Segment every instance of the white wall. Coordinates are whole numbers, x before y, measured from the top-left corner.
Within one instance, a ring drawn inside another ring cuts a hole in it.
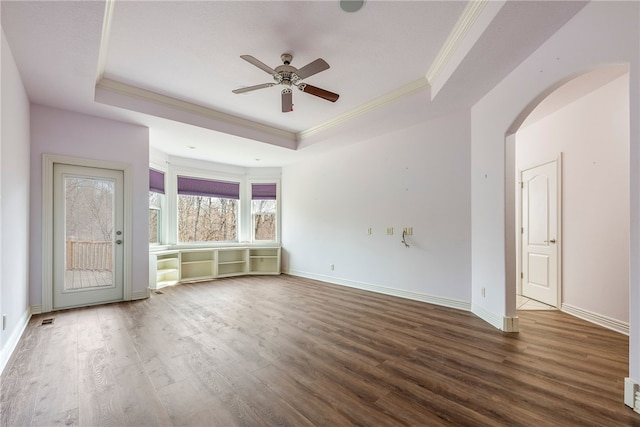
[[[31,105],[31,249],[30,253],[31,263],[30,301],[32,306],[42,305],[42,155],[46,153],[125,163],[132,166],[133,192],[132,221],[132,292],[134,296],[144,294],[148,285],[148,202],[149,137],[148,128],[38,105]]]
[[[29,161],[29,102],[9,46],[2,31],[1,64],[1,99],[0,182],[0,312],[7,315],[6,329],[0,331],[0,372],[4,368],[30,316],[28,294],[29,272]]]
[[[282,185],[283,257],[283,269],[292,274],[465,308],[470,308],[470,263],[469,114],[465,111],[330,152],[307,161],[284,168]],[[401,243],[402,227],[412,226],[415,235],[408,237],[409,249]],[[393,236],[386,235],[386,227],[394,227]],[[366,234],[370,226],[373,234]]]
[[[515,304],[507,302],[507,296],[514,294],[514,289],[506,289],[505,273],[505,136],[532,107],[534,102],[566,79],[602,65],[628,63],[630,67],[630,191],[631,195],[630,262],[630,377],[637,382],[640,378],[640,153],[639,141],[640,123],[640,39],[639,28],[640,4],[636,2],[591,2],[471,109],[472,253],[472,298],[475,312],[489,312],[501,317],[515,315]],[[482,286],[487,288],[486,299],[481,296]]]
[[[563,153],[562,244],[563,275],[562,282],[562,303],[624,322],[629,321],[629,89],[629,78],[628,74],[609,83],[534,124],[518,131],[516,135],[516,167],[521,170],[556,158],[559,152]]]

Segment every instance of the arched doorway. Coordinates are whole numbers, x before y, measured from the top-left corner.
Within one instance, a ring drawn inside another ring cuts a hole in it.
[[[561,289],[556,306],[568,313],[628,335],[629,313],[628,308],[629,276],[629,78],[626,64],[599,68],[559,83],[529,105],[510,128],[506,141],[506,252],[507,302],[514,314],[517,308],[515,294],[523,292],[522,285],[528,262],[527,251],[522,249],[523,236],[530,231],[530,224],[521,222],[522,188],[519,172],[532,166],[557,158],[563,153],[563,165],[560,177],[563,181],[558,202],[562,209],[558,234],[547,239],[557,241],[546,245],[558,245],[558,271],[545,271],[549,274],[556,274]]]

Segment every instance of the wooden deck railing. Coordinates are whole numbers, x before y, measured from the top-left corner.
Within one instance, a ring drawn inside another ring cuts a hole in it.
[[[66,263],[67,270],[93,270],[100,271],[112,269],[112,260],[113,242],[67,241],[66,244]]]

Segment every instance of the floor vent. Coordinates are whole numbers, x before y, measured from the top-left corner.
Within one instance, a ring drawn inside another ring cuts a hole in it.
[[[157,290],[158,291],[154,291],[155,294],[165,294],[161,291]]]
[[[43,319],[41,325],[46,325],[55,323],[54,322],[54,318],[46,318],[48,319]]]

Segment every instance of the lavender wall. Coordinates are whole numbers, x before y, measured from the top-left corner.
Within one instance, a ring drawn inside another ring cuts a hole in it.
[[[330,152],[283,169],[282,202],[284,269],[292,274],[464,308],[470,308],[470,200],[469,115],[465,111]],[[402,227],[413,227],[414,234],[408,238],[409,249],[401,243]],[[386,227],[394,227],[394,235],[386,235]]]
[[[52,154],[119,162],[131,165],[133,183],[132,270],[132,291],[134,295],[144,293],[148,285],[148,215],[149,151],[148,128],[33,104],[31,110],[31,268],[30,301],[32,306],[39,306],[42,302],[41,288],[42,278],[42,154]]]
[[[0,373],[9,358],[29,317],[28,285],[29,281],[29,163],[29,102],[9,46],[2,32],[1,65],[1,105],[0,178],[0,313],[8,317],[5,330],[0,329]]]

